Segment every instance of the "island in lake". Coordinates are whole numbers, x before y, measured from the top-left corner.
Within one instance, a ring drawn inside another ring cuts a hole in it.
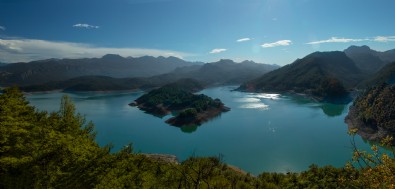
[[[196,81],[191,79],[183,79],[173,83],[169,84],[157,89],[155,89],[137,99],[128,105],[139,107],[139,109],[156,116],[162,117],[169,114],[176,115],[165,122],[174,126],[180,126],[199,125],[219,115],[223,112],[230,111],[230,108],[226,107],[219,99],[213,99],[203,94],[196,94],[192,93],[204,88]]]

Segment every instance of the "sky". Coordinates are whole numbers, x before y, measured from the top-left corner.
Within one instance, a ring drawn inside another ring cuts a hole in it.
[[[343,50],[352,45],[367,45],[376,50],[383,51],[395,48],[395,21],[394,0],[0,0],[0,62],[10,63],[53,58],[81,58],[100,57],[109,53],[135,57],[144,56],[174,56],[190,61],[214,62],[220,59],[231,59],[235,61],[251,60],[261,63],[284,65],[315,51],[326,51]]]

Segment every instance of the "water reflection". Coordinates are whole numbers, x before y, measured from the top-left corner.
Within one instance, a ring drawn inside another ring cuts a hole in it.
[[[196,131],[198,127],[197,125],[187,125],[189,126],[184,126],[180,127],[180,130],[184,133],[192,133]]]
[[[318,108],[322,110],[324,114],[328,116],[328,117],[332,117],[341,116],[344,112],[348,106],[348,104],[341,104],[323,103],[315,102],[312,100],[305,97],[297,96],[290,96],[289,99],[292,102],[296,104],[301,105],[308,107],[315,108],[315,109]]]
[[[347,104],[333,104],[325,103],[320,106],[320,107],[326,115],[330,117],[334,117],[342,115],[345,110],[346,110]]]

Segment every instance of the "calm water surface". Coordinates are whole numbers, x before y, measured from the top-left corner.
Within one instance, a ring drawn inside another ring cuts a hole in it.
[[[306,170],[310,164],[342,166],[351,159],[350,138],[347,134],[347,127],[343,120],[348,111],[348,106],[312,102],[303,98],[271,94],[259,94],[236,92],[230,92],[235,87],[220,87],[207,89],[201,92],[213,98],[221,99],[232,110],[198,127],[180,128],[167,125],[164,121],[169,117],[159,118],[145,113],[134,107],[127,106],[128,104],[143,94],[142,92],[86,93],[68,93],[76,105],[78,112],[86,115],[87,119],[93,121],[98,132],[96,140],[101,145],[113,143],[115,152],[132,141],[135,152],[175,154],[181,161],[192,155],[203,156],[217,155],[222,154],[226,163],[232,164],[254,174],[265,171],[272,172],[301,171]],[[61,96],[67,93],[45,93],[28,95],[28,100],[40,110],[54,111],[58,110]],[[357,143],[360,148],[370,148],[358,136]]]

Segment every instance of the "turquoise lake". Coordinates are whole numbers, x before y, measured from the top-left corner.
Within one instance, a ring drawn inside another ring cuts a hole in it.
[[[307,169],[313,163],[321,166],[330,165],[337,167],[344,166],[347,161],[351,160],[352,152],[350,142],[351,138],[347,133],[347,126],[344,122],[344,118],[347,114],[349,105],[339,105],[313,102],[304,98],[274,94],[259,94],[230,91],[236,87],[217,87],[203,90],[202,93],[214,98],[221,99],[232,110],[198,127],[180,128],[167,125],[164,121],[170,117],[160,118],[147,114],[128,104],[143,94],[143,92],[82,93],[40,93],[26,96],[28,100],[40,110],[55,111],[59,109],[60,99],[65,94],[69,95],[77,107],[77,111],[86,116],[87,120],[92,120],[96,126],[97,136],[96,140],[101,145],[112,143],[115,151],[132,142],[135,152],[174,154],[181,161],[192,155],[199,156],[214,156],[223,155],[223,159],[226,163],[234,165],[253,174],[258,174],[262,172],[273,172],[302,171]],[[368,149],[369,145],[363,142],[358,135],[356,139],[359,148]]]

